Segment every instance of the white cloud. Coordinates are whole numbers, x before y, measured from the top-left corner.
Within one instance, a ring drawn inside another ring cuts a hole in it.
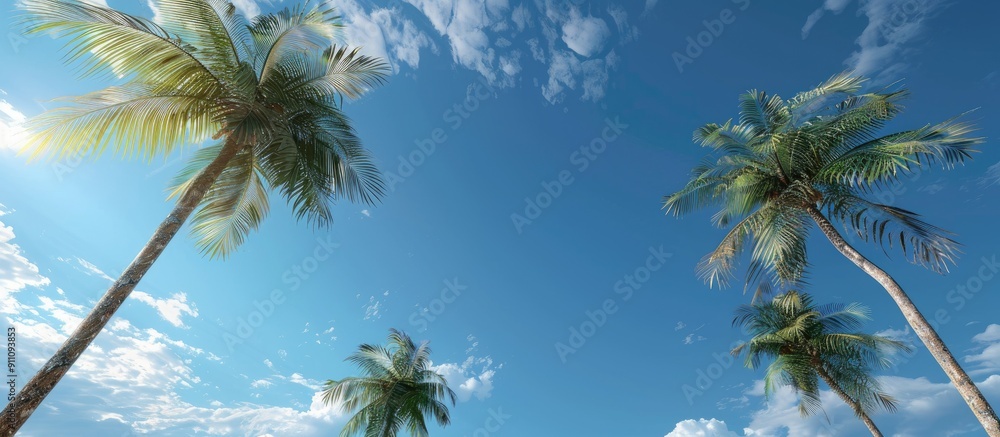
[[[251,383],[251,387],[256,389],[265,388],[269,388],[274,385],[272,382],[266,379],[259,379],[261,380],[256,380]]]
[[[512,10],[511,19],[515,24],[519,32],[525,29],[530,26],[531,21],[531,12],[522,4]]]
[[[42,287],[50,284],[50,280],[39,272],[38,267],[27,259],[18,245],[11,242],[15,237],[13,228],[0,221],[0,271],[5,272],[0,277],[0,313],[7,313],[12,314],[18,312],[20,308],[19,302],[14,298],[13,294],[29,286],[36,287]]]
[[[689,334],[684,338],[683,343],[687,345],[696,342],[706,340],[706,338],[700,335],[697,335],[693,333]]]
[[[880,380],[884,391],[896,399],[898,411],[894,413],[876,412],[871,418],[885,434],[900,437],[915,437],[929,435],[963,435],[981,432],[981,428],[954,386],[948,382],[933,382],[926,377],[912,378],[896,376],[881,376]],[[749,413],[750,422],[743,430],[746,436],[827,437],[868,434],[866,427],[855,417],[853,411],[831,390],[821,390],[820,396],[825,414],[802,417],[798,410],[799,398],[791,388],[785,387],[775,391],[764,403],[762,407]],[[981,365],[973,374],[981,374],[987,370],[993,374],[982,376],[977,385],[987,399],[1000,398],[1000,375],[995,374],[1000,368],[1000,325],[994,324],[972,338],[984,348],[980,354],[965,357],[967,361]],[[763,381],[758,380],[738,398],[725,397],[717,405],[724,406],[734,405],[739,408],[763,399]],[[909,329],[899,330],[887,329],[877,333],[905,341],[913,335]],[[703,421],[686,420],[677,425],[685,431],[698,432],[708,424]],[[707,435],[709,434],[683,434],[668,434],[668,436]],[[721,434],[729,437],[737,434]]]
[[[980,333],[973,337],[974,341],[983,343],[994,342],[1000,342],[1000,325],[996,324],[991,324],[983,331],[985,332]]]
[[[649,14],[655,7],[658,2],[658,0],[645,0],[644,10],[642,14],[644,16]]]
[[[729,430],[725,422],[713,418],[708,420],[703,418],[696,420],[690,419],[679,422],[672,431],[668,433],[665,437],[737,437],[736,433]]]
[[[84,268],[85,272],[90,275],[95,275],[101,277],[106,280],[114,282],[116,280],[108,275],[103,271],[95,265],[81,258],[77,257],[76,259],[79,265]]]
[[[185,314],[192,317],[198,317],[198,311],[193,303],[188,303],[186,293],[182,292],[174,293],[170,298],[162,299],[158,299],[147,293],[137,290],[132,293],[133,297],[140,302],[144,303],[157,310],[161,317],[176,327],[186,327],[182,319]]]
[[[618,30],[620,37],[619,44],[625,44],[638,38],[639,31],[637,26],[630,25],[628,22],[628,14],[623,6],[615,4],[613,4],[608,7],[608,12],[612,17]]]
[[[194,359],[219,360],[217,356],[152,329],[133,326],[132,322],[119,316],[92,343],[44,404],[22,430],[27,435],[64,435],[66,429],[88,423],[83,433],[90,435],[191,435],[195,433],[211,435],[290,435],[313,437],[328,435],[331,428],[347,419],[339,405],[324,405],[316,382],[296,373],[286,380],[292,385],[280,387],[283,392],[297,390],[310,397],[310,404],[294,408],[244,403],[229,408],[217,401],[210,401],[211,408],[194,405],[181,397],[186,391],[205,384],[193,366]],[[17,325],[19,342],[31,346],[18,349],[20,386],[41,367],[67,337],[67,325],[77,325],[85,308],[58,297],[56,293],[46,294],[44,288],[37,296],[40,303],[36,306],[15,302],[21,310],[7,318],[8,323]],[[28,266],[34,266],[9,240],[13,238],[13,230],[0,224],[0,254],[14,250],[18,275],[4,275],[0,281],[5,290],[32,285],[45,285],[50,282]],[[0,262],[8,262],[10,258],[0,255]],[[4,302],[3,309],[12,308]]]
[[[262,13],[256,1],[254,0],[231,0],[231,3],[234,5],[238,12],[245,16],[247,19],[251,19]]]
[[[687,325],[682,321],[678,321],[674,329],[676,331],[678,331],[685,328]]]
[[[348,46],[361,47],[361,53],[386,60],[391,66],[394,72],[399,72],[402,63],[415,70],[419,65],[421,50],[428,48],[435,52],[437,48],[428,35],[423,32],[410,20],[404,18],[401,10],[397,8],[375,8],[368,12],[355,0],[332,0],[328,2],[334,6],[342,17],[345,25],[344,37]]]
[[[925,29],[926,23],[936,10],[946,4],[944,0],[859,0],[859,15],[866,15],[868,24],[857,39],[859,49],[851,54],[845,63],[857,73],[864,75],[875,75],[876,81],[881,82],[896,78],[907,66],[904,56],[913,50],[907,46],[918,39]],[[849,4],[851,0],[826,0],[823,6],[812,13],[807,19],[802,31],[803,38],[807,37],[809,33],[826,11],[840,12]]]
[[[812,28],[827,11],[833,12],[834,14],[838,14],[853,0],[825,0],[824,4],[809,15],[802,29],[802,38],[806,40]]]
[[[478,358],[470,355],[463,363],[446,363],[432,366],[431,369],[441,374],[447,380],[449,387],[455,392],[460,403],[470,400],[473,396],[480,400],[483,400],[490,397],[494,387],[493,380],[496,373],[502,366],[494,368],[492,359],[488,357]]]
[[[17,151],[21,148],[21,144],[23,132],[23,125],[27,118],[24,114],[19,111],[12,105],[4,99],[0,99],[0,150],[6,149],[8,150]],[[7,94],[1,90],[4,95]]]
[[[977,180],[980,185],[984,187],[988,187],[1000,184],[1000,161],[988,167],[984,175]]]
[[[896,398],[898,403],[898,412],[894,414],[879,412],[872,415],[874,421],[886,435],[902,437],[914,437],[928,435],[956,435],[975,430],[979,426],[956,390],[950,383],[934,383],[925,378],[909,378],[893,376],[883,376],[881,380],[885,391]],[[798,397],[790,388],[786,387],[774,392],[761,409],[754,411],[750,416],[752,422],[743,430],[746,436],[829,437],[867,434],[867,429],[854,415],[852,410],[836,395],[828,390],[821,390],[821,399],[824,411],[829,421],[821,414],[802,418],[798,410]],[[977,384],[988,398],[1000,395],[1000,376],[994,375]],[[759,399],[763,394],[763,381],[756,381],[753,387],[743,394]]]
[[[989,373],[1000,372],[1000,325],[996,324],[991,324],[982,332],[973,337],[974,341],[981,344],[983,348],[979,353],[964,357],[966,362],[975,364],[978,367],[970,372],[975,375]]]
[[[603,48],[607,39],[610,37],[610,31],[606,23],[602,19],[591,16],[584,17],[576,8],[571,10],[570,19],[562,25],[562,39],[571,50],[584,57],[590,57],[599,53]]]

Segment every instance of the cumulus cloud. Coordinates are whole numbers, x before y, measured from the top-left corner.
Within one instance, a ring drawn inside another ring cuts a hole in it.
[[[578,10],[574,9],[571,12],[570,19],[562,25],[562,39],[571,50],[584,57],[590,57],[600,53],[610,35],[610,31],[604,20],[591,16],[583,16]]]
[[[386,60],[391,66],[393,71],[398,73],[403,64],[413,69],[418,68],[422,49],[429,49],[435,53],[437,48],[428,35],[419,29],[415,23],[403,17],[402,11],[398,8],[385,8],[377,7],[368,12],[355,0],[333,0],[329,3],[337,8],[338,13],[342,15],[345,26],[344,38],[347,44],[353,47],[360,47],[362,53]]]
[[[1000,372],[1000,325],[996,324],[990,324],[983,332],[976,335],[973,339],[983,349],[978,353],[966,356],[964,361],[977,365],[975,369],[970,372],[975,375],[989,373]]]
[[[549,54],[551,59],[548,70],[549,78],[547,83],[542,86],[543,96],[552,104],[559,104],[564,98],[565,89],[575,89],[578,83],[583,90],[582,100],[598,101],[603,98],[610,71],[616,68],[618,59],[613,50],[603,59],[593,59],[581,62],[573,52],[564,50],[556,50]]]
[[[713,418],[708,420],[703,418],[696,420],[690,419],[679,422],[672,431],[668,433],[665,437],[737,437],[736,433],[729,430],[725,422]]]
[[[615,69],[618,59],[613,50],[605,53],[613,35],[605,19],[581,11],[579,7],[571,3],[552,0],[540,0],[512,6],[507,0],[406,0],[424,15],[438,34],[446,40],[455,64],[479,73],[490,85],[501,88],[514,86],[525,70],[524,60],[532,60],[542,63],[547,67],[548,79],[541,84],[543,97],[551,104],[561,103],[567,90],[578,90],[583,101],[599,101],[604,97],[609,79],[609,72]],[[622,6],[612,5],[606,10],[618,28],[619,43],[624,44],[636,40],[638,28],[628,23],[628,14]],[[544,41],[536,35],[517,38],[518,34],[529,29],[540,29]]]
[[[490,397],[494,386],[492,381],[497,372],[503,365],[493,368],[493,360],[489,357],[478,358],[470,355],[463,363],[446,363],[432,366],[431,369],[441,374],[447,381],[450,388],[454,390],[459,401],[464,402],[474,397],[480,401]]]

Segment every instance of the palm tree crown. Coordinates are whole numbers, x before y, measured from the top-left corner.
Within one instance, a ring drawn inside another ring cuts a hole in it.
[[[693,169],[693,176],[683,189],[663,198],[666,211],[679,216],[710,205],[721,207],[712,219],[719,227],[731,227],[720,244],[701,261],[699,271],[708,284],[728,285],[737,260],[751,240],[752,248],[744,287],[757,286],[755,297],[770,293],[773,285],[792,288],[803,285],[808,264],[806,242],[813,222],[842,255],[882,285],[991,437],[1000,437],[1000,418],[935,330],[895,279],[851,246],[836,229],[836,221],[865,241],[877,242],[885,251],[897,246],[907,259],[941,273],[955,260],[958,245],[947,232],[923,221],[916,213],[870,200],[871,193],[899,181],[899,177],[936,162],[948,168],[969,159],[982,138],[970,137],[972,126],[953,120],[881,136],[878,132],[901,111],[900,101],[908,92],[882,90],[859,94],[864,79],[843,73],[788,101],[753,90],[741,96],[739,123],[707,124],[695,132],[694,140],[711,149],[716,157]]]
[[[790,291],[763,303],[740,306],[733,323],[747,330],[752,339],[732,350],[734,356],[746,352],[745,365],[753,370],[759,367],[763,359],[774,360],[768,367],[764,380],[765,395],[770,395],[779,386],[789,385],[802,395],[799,410],[804,415],[812,414],[821,408],[819,393],[819,380],[824,372],[836,383],[835,389],[842,391],[866,413],[882,408],[895,411],[895,400],[883,392],[879,381],[871,375],[874,371],[887,369],[891,364],[887,356],[892,352],[909,350],[903,343],[885,337],[857,332],[868,317],[868,310],[858,303],[816,306],[809,295]]]
[[[323,398],[327,404],[343,403],[343,410],[350,411],[361,408],[347,423],[340,435],[345,437],[361,433],[367,437],[393,437],[404,428],[414,437],[427,437],[428,432],[424,416],[430,414],[442,427],[450,423],[450,415],[446,400],[455,405],[455,393],[448,387],[445,379],[430,367],[430,349],[426,341],[417,346],[407,334],[391,328],[388,346],[364,344],[346,360],[357,365],[365,375],[361,377],[349,377],[339,381],[327,380]]]
[[[227,0],[153,0],[157,16],[155,22],[77,0],[23,0],[28,32],[50,32],[69,38],[69,59],[78,64],[83,75],[109,75],[125,82],[103,90],[65,100],[66,104],[32,120],[27,150],[59,157],[104,151],[110,145],[120,156],[153,158],[168,155],[181,145],[206,143],[174,181],[171,197],[181,197],[197,175],[228,147],[236,152],[205,196],[193,218],[192,232],[203,253],[224,257],[241,244],[248,233],[257,228],[268,212],[268,190],[275,189],[292,205],[295,215],[321,227],[332,222],[330,203],[341,197],[372,204],[384,193],[384,183],[337,100],[357,97],[383,80],[387,70],[384,62],[332,44],[341,23],[330,7],[302,5],[246,21]]]
[[[888,247],[897,246],[912,261],[943,272],[956,253],[956,244],[944,231],[921,220],[917,214],[868,199],[872,191],[892,183],[922,165],[938,162],[948,167],[963,162],[983,139],[968,137],[972,127],[954,120],[887,135],[878,135],[879,130],[902,110],[898,102],[908,94],[905,90],[858,93],[865,79],[844,73],[831,78],[813,90],[800,93],[790,100],[754,90],[740,96],[740,122],[704,125],[694,133],[694,141],[712,149],[716,157],[694,168],[692,178],[683,189],[664,198],[666,212],[681,215],[711,205],[721,207],[712,219],[719,227],[732,227],[718,247],[704,258],[699,268],[704,279],[711,284],[727,285],[739,256],[749,238],[752,242],[751,263],[747,273],[747,287],[766,276],[772,281],[759,281],[766,291],[774,281],[794,285],[800,283],[807,267],[806,238],[812,222],[809,211],[815,209],[844,224],[866,241],[873,240]]]
[[[332,44],[341,23],[328,6],[301,6],[257,17],[248,23],[227,0],[149,0],[157,16],[153,21],[79,0],[22,0],[17,4],[27,12],[21,17],[28,32],[68,37],[68,60],[78,65],[84,76],[102,75],[120,79],[122,83],[96,92],[63,100],[65,104],[30,120],[25,150],[57,157],[104,152],[110,145],[120,156],[153,158],[167,155],[186,144],[209,143],[197,153],[175,181],[172,196],[179,199],[145,245],[66,341],[4,408],[0,437],[13,436],[95,339],[193,212],[192,232],[203,254],[224,257],[237,248],[268,214],[268,192],[275,189],[290,203],[295,215],[321,227],[332,222],[331,204],[340,197],[372,204],[384,193],[383,181],[342,110],[343,97],[356,98],[385,79],[386,65],[381,61]]]

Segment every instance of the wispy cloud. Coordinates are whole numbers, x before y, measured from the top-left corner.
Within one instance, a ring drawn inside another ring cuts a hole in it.
[[[256,388],[279,388],[284,392],[300,391],[309,402],[296,408],[245,403],[232,405],[217,401],[188,401],[183,395],[186,391],[204,384],[197,370],[199,362],[221,362],[220,357],[153,329],[140,326],[120,316],[94,342],[76,363],[70,372],[22,430],[28,435],[63,435],[68,428],[87,422],[86,435],[191,435],[198,432],[213,435],[291,435],[313,437],[328,435],[331,427],[346,420],[340,405],[326,405],[315,381],[298,374],[284,379],[258,378],[250,385]],[[68,333],[78,324],[86,309],[84,305],[63,299],[44,287],[37,295],[39,304],[35,305],[22,299],[13,307],[20,310],[6,317],[7,323],[17,325],[19,344],[32,345],[18,350],[19,373],[23,379],[37,371],[67,337]],[[10,227],[0,225],[0,236],[11,236],[0,240],[0,254],[14,247],[19,276],[1,275],[0,283],[5,291],[30,285],[42,286],[50,283],[27,266],[35,265],[9,242],[14,233]],[[8,262],[9,258],[0,255],[0,262]],[[2,308],[13,308],[3,303]]]
[[[926,29],[928,20],[945,4],[944,0],[859,0],[858,12],[867,18],[868,24],[856,40],[859,48],[845,60],[845,64],[859,74],[875,76],[876,81],[883,82],[897,78],[907,66],[906,57],[916,49],[912,46],[923,34]],[[851,0],[826,0],[823,5],[808,17],[802,29],[802,37],[806,38],[827,10],[837,14],[848,6]]]
[[[182,319],[184,315],[194,317],[198,317],[198,311],[196,306],[192,303],[188,302],[186,293],[182,292],[174,293],[171,297],[163,299],[158,299],[145,292],[136,290],[130,295],[136,300],[146,304],[155,309],[162,318],[176,327],[186,327]]]
[[[76,259],[78,263],[84,270],[88,274],[97,276],[112,282],[116,280],[108,275],[102,270],[95,265],[84,259],[77,257]]]
[[[14,229],[0,221],[0,271],[4,272],[0,277],[0,313],[14,314],[20,309],[20,304],[14,297],[14,293],[18,292],[27,287],[42,287],[50,284],[50,280],[39,272],[38,266],[27,259],[18,245],[12,242],[15,237]]]

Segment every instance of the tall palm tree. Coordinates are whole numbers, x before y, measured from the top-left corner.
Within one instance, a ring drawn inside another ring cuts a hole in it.
[[[777,387],[789,385],[801,395],[799,409],[803,417],[821,410],[819,383],[820,378],[848,405],[876,437],[883,436],[868,414],[880,408],[895,412],[895,399],[883,392],[879,381],[872,375],[873,371],[887,368],[892,364],[887,358],[889,352],[910,350],[902,343],[885,337],[856,332],[868,317],[868,309],[856,303],[816,306],[809,295],[790,291],[764,303],[741,306],[737,311],[733,324],[747,329],[752,338],[732,350],[734,357],[746,352],[745,365],[752,369],[758,368],[763,358],[772,359],[764,379],[765,396],[770,395]]]
[[[925,222],[915,213],[871,200],[871,194],[922,166],[938,162],[947,168],[965,161],[983,139],[968,136],[973,127],[952,119],[941,123],[879,136],[880,129],[901,111],[900,100],[908,94],[905,90],[882,90],[859,94],[864,79],[844,72],[787,101],[755,89],[741,96],[739,123],[707,124],[694,132],[694,140],[711,149],[716,158],[696,167],[686,187],[664,198],[664,209],[678,216],[708,206],[722,207],[712,219],[718,226],[731,228],[718,247],[703,259],[699,271],[709,285],[726,285],[748,240],[753,245],[745,284],[766,292],[772,284],[800,284],[807,267],[806,238],[814,222],[839,252],[881,284],[900,308],[907,321],[952,381],[990,436],[1000,437],[1000,422],[996,413],[898,282],[845,241],[832,222],[838,222],[864,240],[874,242],[887,249],[897,246],[908,259],[938,272],[946,271],[958,248],[946,231]]]
[[[276,189],[300,218],[320,227],[332,222],[331,204],[340,198],[367,203],[377,202],[385,190],[383,181],[343,111],[343,97],[356,98],[385,79],[386,65],[381,61],[332,44],[341,24],[331,8],[323,6],[300,6],[246,21],[227,0],[151,0],[159,15],[156,22],[77,0],[21,0],[26,31],[68,37],[68,59],[80,66],[85,76],[104,75],[124,82],[96,92],[64,100],[67,104],[36,117],[29,125],[30,136],[25,147],[36,155],[61,156],[104,152],[110,145],[118,155],[151,159],[169,154],[182,145],[207,142],[177,179],[172,194],[177,204],[139,253],[74,332],[4,410],[0,436],[13,435],[99,333],[193,212],[192,233],[202,251],[212,257],[227,257],[268,214],[268,190]]]
[[[417,346],[407,334],[390,328],[389,346],[364,344],[346,360],[360,367],[365,376],[345,378],[339,381],[330,380],[326,381],[323,399],[326,404],[343,403],[342,408],[347,411],[359,410],[345,425],[340,435],[346,437],[361,433],[366,437],[395,437],[404,427],[409,434],[415,437],[428,437],[428,431],[424,415],[431,415],[441,427],[450,424],[450,414],[445,401],[449,399],[455,405],[455,393],[448,387],[445,378],[429,367],[431,351],[426,341]]]

